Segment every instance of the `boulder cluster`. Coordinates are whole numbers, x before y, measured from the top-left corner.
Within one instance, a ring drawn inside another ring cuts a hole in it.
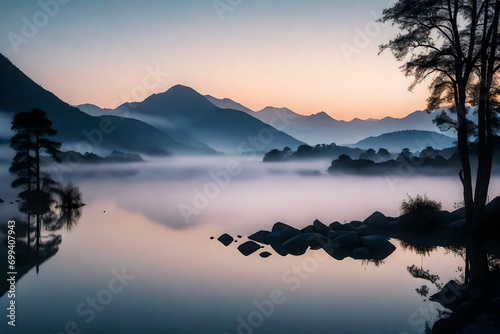
[[[297,256],[303,255],[308,249],[315,250],[323,250],[337,260],[342,260],[347,257],[355,259],[383,260],[393,252],[396,248],[386,237],[379,235],[371,235],[364,232],[358,228],[352,223],[344,225],[338,222],[334,222],[328,226],[316,219],[313,224],[305,227],[300,230],[286,224],[279,222],[273,225],[271,232],[262,230],[253,234],[248,237],[250,240],[240,245],[237,249],[245,256],[249,256],[264,247],[263,245],[269,245],[277,253],[282,256],[290,255]],[[227,246],[234,242],[234,238],[226,233],[218,237],[218,241]],[[260,256],[264,258],[270,257],[271,253],[267,252],[261,252]]]
[[[456,235],[452,231],[461,235],[466,231],[465,220],[465,210],[461,208],[452,212],[444,211],[423,210],[411,212],[398,217],[388,217],[379,212],[375,212],[363,221],[355,221],[345,224],[334,222],[327,226],[317,219],[311,225],[298,229],[281,222],[275,223],[270,231],[261,230],[249,236],[247,241],[241,244],[238,249],[244,256],[248,256],[262,249],[266,245],[270,246],[276,253],[282,256],[292,255],[297,256],[303,255],[308,249],[315,250],[323,250],[335,259],[342,260],[347,257],[364,260],[383,260],[393,253],[396,248],[389,240],[387,236],[397,237],[404,233],[428,237],[430,232],[443,232],[447,235]],[[486,206],[485,213],[485,221],[487,226],[494,227],[500,216],[500,197],[497,197]],[[238,241],[226,233],[217,239],[226,246]],[[259,255],[264,258],[270,257],[271,253],[263,250]]]

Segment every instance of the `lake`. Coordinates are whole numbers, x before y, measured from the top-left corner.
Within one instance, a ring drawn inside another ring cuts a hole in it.
[[[266,260],[255,254],[245,257],[237,251],[238,242],[226,247],[216,240],[222,233],[229,233],[241,243],[251,234],[261,229],[269,230],[279,220],[300,229],[318,219],[328,225],[334,221],[363,220],[376,210],[393,217],[399,215],[399,203],[409,195],[424,194],[443,203],[443,209],[452,211],[454,203],[461,200],[461,186],[457,175],[448,178],[418,177],[374,177],[332,176],[325,173],[329,163],[324,161],[280,164],[264,164],[248,157],[153,159],[147,163],[120,165],[78,166],[64,177],[79,185],[86,205],[76,227],[69,231],[63,230],[60,250],[55,256],[40,266],[38,274],[33,269],[17,283],[17,309],[15,330],[7,326],[4,315],[0,326],[2,333],[149,333],[153,334],[182,333],[421,333],[426,321],[437,321],[437,305],[415,291],[427,284],[431,295],[439,290],[430,282],[412,277],[407,268],[416,265],[440,277],[440,284],[459,277],[463,259],[449,250],[438,248],[429,255],[420,255],[401,246],[399,240],[390,240],[398,249],[382,263],[374,263],[349,259],[336,261],[321,250],[308,252],[300,257],[278,255],[268,245],[264,249],[273,253]],[[11,192],[1,205],[2,217],[12,214],[15,206],[8,203],[15,196]],[[500,178],[494,177],[491,184],[491,196],[500,194]],[[8,300],[5,296],[0,299],[0,309],[6,312]]]

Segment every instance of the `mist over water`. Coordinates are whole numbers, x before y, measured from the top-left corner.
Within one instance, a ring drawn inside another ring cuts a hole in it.
[[[285,163],[263,163],[253,158],[223,157],[219,158],[180,158],[154,159],[142,164],[95,166],[85,168],[85,173],[74,173],[76,178],[90,178],[88,186],[84,180],[82,186],[83,191],[92,201],[106,196],[126,210],[141,212],[162,225],[177,228],[189,228],[197,225],[216,224],[227,228],[248,231],[270,226],[278,220],[298,227],[309,225],[315,218],[325,222],[362,220],[376,210],[390,216],[397,216],[399,212],[399,203],[409,195],[426,194],[430,198],[441,201],[444,209],[452,211],[455,203],[461,201],[461,185],[458,177],[426,177],[380,176],[376,177],[332,176],[327,173],[328,161]],[[493,178],[490,192],[497,195],[499,187],[498,178]]]
[[[270,300],[272,291],[279,290],[284,298],[283,303],[274,305],[273,311],[251,330],[255,333],[401,333],[419,333],[425,321],[434,322],[438,317],[423,318],[419,310],[432,310],[437,307],[414,291],[426,281],[413,279],[406,268],[416,264],[440,276],[443,283],[457,276],[457,268],[463,265],[463,259],[441,248],[424,257],[400,247],[398,240],[390,240],[398,249],[379,266],[350,259],[337,261],[320,251],[309,251],[302,257],[281,257],[268,246],[264,249],[274,254],[265,260],[255,254],[244,258],[237,250],[238,242],[226,248],[216,240],[209,240],[226,232],[234,236],[241,234],[240,244],[249,235],[261,229],[269,230],[278,220],[301,229],[318,218],[323,222],[363,220],[377,209],[387,215],[398,216],[400,203],[407,195],[426,194],[430,198],[441,201],[445,210],[452,211],[454,203],[461,200],[461,186],[458,177],[411,177],[391,180],[384,177],[333,176],[326,173],[329,161],[265,164],[253,157],[192,158],[149,159],[143,163],[74,166],[73,172],[61,175],[79,185],[85,204],[82,218],[70,233],[64,230],[59,253],[42,265],[38,274],[33,270],[18,282],[18,315],[30,314],[30,320],[19,321],[19,330],[25,333],[60,333],[68,321],[75,321],[83,333],[110,332],[120,326],[120,333],[237,333],[242,320],[247,323],[257,309],[255,305]],[[112,271],[123,269],[135,279],[91,320],[76,311],[77,307],[106,288],[113,276]],[[6,187],[0,195],[7,202],[0,204],[2,216],[15,211],[16,204],[9,205],[15,193]],[[500,179],[496,176],[491,183],[491,195],[500,194]],[[295,268],[308,268],[302,277],[294,272]],[[181,212],[182,205],[192,209],[189,216]],[[7,298],[1,298],[0,308],[6,308]],[[438,291],[430,286],[431,294]],[[6,173],[1,179],[9,180]]]

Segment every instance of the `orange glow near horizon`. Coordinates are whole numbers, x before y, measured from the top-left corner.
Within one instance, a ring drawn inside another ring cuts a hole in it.
[[[403,117],[416,110],[424,109],[427,95],[427,85],[418,86],[413,93],[407,92],[411,79],[404,77],[399,69],[400,64],[387,52],[378,56],[378,46],[397,35],[392,27],[379,27],[361,46],[358,42],[360,31],[365,31],[368,24],[374,24],[375,17],[387,4],[386,0],[354,4],[326,2],[308,3],[293,1],[272,3],[256,0],[237,7],[221,20],[214,9],[212,3],[158,2],[148,6],[132,1],[116,10],[112,3],[72,2],[62,8],[59,15],[16,52],[7,38],[0,39],[0,51],[33,80],[72,105],[91,103],[106,108],[113,108],[125,102],[142,101],[151,94],[164,92],[178,83],[189,86],[201,93],[221,98],[227,97],[256,111],[268,106],[286,107],[299,114],[308,115],[324,111],[336,119],[343,120],[394,117]],[[41,9],[37,5],[15,6],[11,3],[0,15],[0,33],[19,32],[21,28],[19,18]],[[168,74],[156,82],[144,81],[150,70],[158,67]],[[346,54],[344,45],[356,48],[354,53]]]

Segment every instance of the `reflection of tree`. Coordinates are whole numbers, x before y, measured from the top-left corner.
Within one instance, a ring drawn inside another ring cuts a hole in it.
[[[409,250],[415,252],[416,254],[421,256],[421,266],[419,267],[423,268],[424,264],[424,257],[428,256],[439,247],[431,245],[420,245],[400,240],[400,244],[404,251]]]
[[[423,285],[420,287],[415,289],[417,293],[423,297],[427,297],[429,293],[429,287],[427,285]]]
[[[42,214],[32,215],[33,211],[26,208],[26,203],[21,201],[20,208],[21,212],[27,213],[27,220],[26,229],[20,235],[26,235],[26,250],[31,252],[31,236],[32,228],[30,221],[34,218],[37,223],[35,229],[35,233],[36,253],[38,254],[44,250],[39,248],[47,246],[41,243],[42,239],[46,239],[48,236],[42,236],[41,227],[43,225],[47,231],[55,232],[65,227],[69,232],[77,223],[82,214],[82,207],[84,206],[79,188],[70,182],[64,186],[54,182],[50,177],[45,178],[42,174],[42,191],[47,194],[47,198],[43,200],[48,209]]]
[[[438,248],[437,246],[427,245],[419,245],[404,241],[400,240],[400,244],[404,251],[405,250],[409,250],[414,252],[419,255],[426,256],[430,256],[430,254]]]
[[[466,247],[460,246],[447,246],[449,247],[445,247],[445,254],[453,253],[456,256],[462,258],[464,265],[467,261],[466,251]],[[465,265],[463,266],[458,266],[457,270],[456,272],[460,275],[454,279],[456,281],[462,284],[466,284],[465,283],[468,279],[467,274],[465,270]]]
[[[39,246],[37,252],[33,252],[31,245],[28,244],[28,239],[20,238],[16,238],[16,246],[15,250],[16,254],[16,282],[35,267],[38,274],[40,265],[51,258],[58,252],[61,241],[61,235],[50,234],[40,238],[38,244]],[[16,235],[23,235],[26,231],[26,222],[19,219],[14,219],[16,223],[15,231]],[[2,239],[3,247],[7,248],[7,238],[1,238],[2,235],[7,235],[7,226],[2,224],[2,229],[0,232],[0,239]],[[0,299],[8,290],[7,284],[0,284]],[[34,217],[38,219],[42,217]]]
[[[425,270],[414,265],[407,267],[407,271],[415,278],[418,278],[426,280],[430,282],[436,286],[439,290],[442,286],[441,282],[439,284],[440,277],[439,275],[435,275],[431,274],[429,270]]]
[[[20,219],[13,219],[17,222],[15,226],[15,236],[21,236],[25,234],[26,238],[20,237],[16,238],[16,282],[34,267],[36,271],[38,273],[40,265],[49,259],[57,253],[63,237],[59,234],[53,233],[42,235],[41,230],[37,227],[43,225],[46,231],[54,232],[59,231],[65,227],[69,232],[77,223],[82,214],[82,205],[81,194],[77,186],[69,183],[65,186],[54,187],[55,183],[47,182],[42,189],[50,196],[46,197],[50,200],[49,211],[42,214],[32,215],[32,210],[23,210],[24,203],[20,202],[20,211],[27,214],[27,222]],[[32,227],[29,223],[33,218],[37,223],[35,237],[36,247],[33,252],[31,236],[32,232]],[[7,234],[7,227],[5,224],[0,231],[0,239],[7,247],[7,238],[2,238],[2,234]],[[2,283],[0,290],[0,297],[4,295],[7,291]],[[58,199],[54,201],[54,196]]]
[[[375,267],[379,267],[385,264],[385,262],[384,260],[370,259],[364,259],[361,264],[363,268],[367,266],[371,263],[375,265]]]
[[[68,232],[76,225],[82,213],[82,208],[72,208],[74,209],[66,208],[60,208],[59,214],[52,211],[48,215],[44,217],[44,223],[46,230],[51,231],[56,231],[61,230],[64,226]]]
[[[495,333],[500,332],[499,315],[498,307],[494,301],[498,296],[500,289],[500,258],[494,254],[487,254],[489,268],[488,279],[488,285],[480,287],[476,285],[467,284],[467,276],[475,273],[465,273],[464,267],[459,267],[457,271],[460,274],[459,279],[456,278],[443,286],[438,293],[430,297],[431,301],[437,302],[447,309],[453,311],[444,313],[438,315],[438,319],[433,328],[437,331],[447,329],[449,333],[462,329],[474,328],[473,332],[484,333],[482,332]],[[468,247],[447,247],[447,251],[453,253],[463,259],[465,265],[474,258],[467,254],[471,249],[472,245]],[[474,270],[475,266],[471,265],[469,270]]]

